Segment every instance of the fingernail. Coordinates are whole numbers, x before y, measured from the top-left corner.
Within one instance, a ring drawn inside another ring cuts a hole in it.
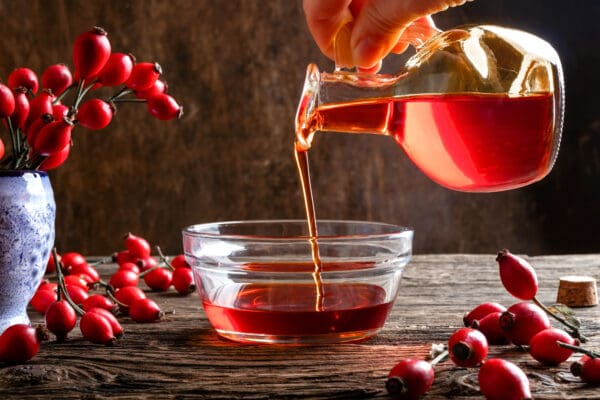
[[[367,37],[359,40],[356,46],[354,46],[353,53],[353,59],[356,65],[362,68],[370,68],[377,64],[382,57],[381,56],[382,48],[376,44],[371,38]]]

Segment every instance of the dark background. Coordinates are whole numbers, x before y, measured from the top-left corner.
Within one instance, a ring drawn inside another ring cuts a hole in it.
[[[332,63],[320,54],[306,28],[300,0],[243,0],[99,1],[35,0],[0,2],[1,30],[0,75],[4,81],[13,68],[26,65],[41,73],[46,66],[61,61],[71,66],[71,47],[75,36],[97,24],[107,29],[114,51],[132,52],[139,61],[159,61],[171,92],[185,108],[183,120],[164,123],[154,120],[139,103],[120,105],[116,119],[106,130],[93,132],[76,127],[72,155],[66,164],[51,173],[57,205],[57,249],[100,255],[122,248],[122,236],[129,231],[145,237],[171,254],[181,251],[181,228],[189,224],[221,220],[305,217],[292,155],[293,119],[307,64],[314,61],[324,70],[332,70]],[[310,154],[318,217],[323,218],[376,220],[415,227],[415,252],[457,252],[492,253],[505,246],[519,253],[546,254],[600,251],[600,105],[599,101],[600,2],[581,0],[478,1],[434,16],[442,30],[464,23],[492,23],[528,30],[553,44],[562,58],[565,73],[567,106],[563,139],[557,163],[547,179],[523,189],[493,194],[465,194],[442,189],[421,175],[390,138],[333,134],[319,135]],[[389,68],[401,65],[401,59],[385,61]]]

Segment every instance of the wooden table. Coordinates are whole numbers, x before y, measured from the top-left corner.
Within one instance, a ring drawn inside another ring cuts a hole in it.
[[[465,311],[484,301],[497,301],[510,306],[514,301],[500,284],[494,255],[416,255],[406,269],[400,293],[388,322],[377,337],[362,343],[315,347],[297,347],[240,345],[219,338],[209,326],[196,294],[183,297],[173,292],[149,294],[166,310],[175,311],[159,323],[139,324],[124,318],[125,335],[114,348],[95,345],[83,340],[77,328],[66,343],[46,342],[36,357],[24,365],[10,366],[0,365],[0,398],[38,399],[97,398],[120,398],[293,399],[387,398],[384,384],[390,368],[402,357],[424,356],[432,343],[445,343],[452,331],[461,326],[461,318]],[[542,367],[526,353],[512,346],[500,346],[491,348],[490,357],[502,357],[517,363],[526,371],[534,388],[534,399],[600,399],[600,388],[583,385],[568,372],[569,361],[556,368]],[[529,259],[536,269],[540,280],[540,299],[547,304],[555,301],[559,275],[584,274],[600,278],[600,255],[536,256]],[[454,367],[450,361],[437,366],[435,383],[426,398],[482,398],[475,389],[477,370]],[[600,306],[577,309],[591,349],[600,350]],[[106,275],[115,266],[107,265],[100,270]],[[43,321],[31,312],[34,322]]]

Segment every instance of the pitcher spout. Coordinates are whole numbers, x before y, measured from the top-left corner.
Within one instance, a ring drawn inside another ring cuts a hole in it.
[[[305,151],[310,149],[313,137],[318,128],[316,118],[313,118],[318,102],[318,91],[320,80],[320,73],[318,67],[314,64],[309,64],[307,70],[302,93],[295,118],[296,149]]]

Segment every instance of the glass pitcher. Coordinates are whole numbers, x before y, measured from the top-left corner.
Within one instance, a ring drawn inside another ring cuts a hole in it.
[[[438,33],[422,45],[400,73],[393,75],[359,73],[338,70],[332,73],[320,72],[315,64],[309,65],[296,118],[296,148],[308,151],[317,131],[327,132],[366,133],[391,136],[414,163],[432,180],[449,189],[472,192],[489,192],[513,189],[538,181],[549,173],[558,153],[564,113],[563,75],[559,57],[551,45],[534,35],[518,30],[488,25],[462,27]]]

